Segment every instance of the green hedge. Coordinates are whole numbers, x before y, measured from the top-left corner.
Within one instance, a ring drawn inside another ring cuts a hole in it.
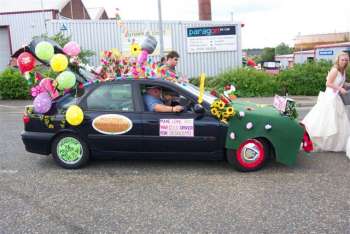
[[[234,84],[236,88],[236,95],[242,97],[265,96],[269,96],[276,92],[277,88],[276,77],[270,75],[265,72],[263,72],[247,67],[248,68],[243,68],[231,70],[218,75],[216,79],[211,82],[215,90],[222,92],[225,85]]]
[[[275,94],[285,95],[287,93],[290,95],[309,95],[314,96],[318,95],[319,91],[325,89],[326,78],[328,73],[332,66],[331,62],[325,61],[321,61],[319,62],[314,62],[302,64],[297,64],[291,69],[281,71],[278,75],[272,75],[262,71],[249,68],[232,69],[220,74],[217,76],[208,78],[205,85],[207,90],[216,90],[222,93],[224,85],[234,84],[236,88],[236,95],[240,97],[265,96],[272,96]],[[198,78],[189,80],[194,84],[198,86]],[[350,78],[350,68],[347,71],[347,77]]]
[[[279,89],[287,92],[291,95],[318,95],[319,91],[325,89],[326,78],[329,70],[330,70],[332,65],[330,62],[323,61],[319,62],[314,62],[302,64],[297,64],[292,68],[281,72],[277,77],[278,82],[279,86]]]
[[[260,71],[250,68],[246,67],[246,68],[235,69],[229,70],[214,77],[209,77],[206,79],[205,86],[207,90],[215,90],[221,93],[225,85],[234,84],[236,88],[236,95],[242,97],[265,96],[270,96],[277,92],[277,88],[276,77],[268,74],[265,72]],[[195,78],[190,80],[191,83],[198,86],[199,78]]]
[[[0,98],[3,99],[28,99],[29,97],[29,88],[27,80],[23,77],[17,69],[11,68],[6,68],[0,75]]]

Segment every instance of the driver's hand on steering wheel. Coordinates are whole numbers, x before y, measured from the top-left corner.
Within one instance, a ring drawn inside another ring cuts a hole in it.
[[[183,106],[177,105],[173,107],[173,112],[182,112],[184,110]]]

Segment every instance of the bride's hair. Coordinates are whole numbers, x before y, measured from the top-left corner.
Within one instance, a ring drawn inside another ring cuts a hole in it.
[[[344,70],[342,70],[342,67],[341,69],[339,62],[340,64],[340,58],[343,56],[345,56],[349,58],[349,54],[345,52],[340,52],[337,56],[333,67],[335,67],[338,71],[344,71],[346,68],[345,66]]]

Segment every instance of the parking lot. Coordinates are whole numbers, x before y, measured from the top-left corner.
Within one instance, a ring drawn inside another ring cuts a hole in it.
[[[12,102],[9,106],[5,101],[0,104],[0,233],[156,233],[273,233],[350,233],[350,160],[345,157],[345,153],[313,153],[308,155],[300,153],[296,166],[288,167],[272,162],[265,169],[251,173],[241,173],[234,170],[225,162],[173,161],[115,160],[94,160],[86,167],[80,170],[65,170],[56,166],[51,157],[37,155],[26,152],[20,137],[23,126],[21,113],[26,102]]]

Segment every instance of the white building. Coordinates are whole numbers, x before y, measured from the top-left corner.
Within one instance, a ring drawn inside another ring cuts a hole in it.
[[[314,52],[315,54],[314,50],[307,50],[305,51],[300,51],[294,52],[294,64],[301,64],[309,61],[313,61],[314,59]]]
[[[292,67],[294,63],[294,54],[287,54],[283,55],[276,55],[275,57],[275,61],[281,62],[280,63],[280,68],[282,69],[286,69]]]
[[[334,61],[337,55],[338,54],[343,51],[350,51],[350,42],[345,42],[343,43],[329,44],[316,46],[315,49],[315,61],[320,60],[322,59]]]

